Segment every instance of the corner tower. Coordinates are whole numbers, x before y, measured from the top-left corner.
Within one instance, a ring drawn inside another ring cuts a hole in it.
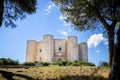
[[[44,51],[42,56],[43,58],[43,62],[53,62],[54,54],[54,40],[52,35],[48,34],[47,34],[45,35],[44,36],[43,43],[44,43],[43,47],[43,51]]]
[[[70,62],[75,60],[79,60],[78,54],[78,50],[77,37],[75,36],[70,36],[68,37],[67,46],[67,56],[68,54],[67,58],[69,62],[70,60]]]
[[[27,45],[26,58],[26,62],[32,62],[36,61],[37,48],[37,42],[33,40],[29,40],[28,42],[27,40]]]
[[[83,42],[79,44],[79,56],[80,60],[87,62],[88,62],[88,50],[87,43],[85,42]]]

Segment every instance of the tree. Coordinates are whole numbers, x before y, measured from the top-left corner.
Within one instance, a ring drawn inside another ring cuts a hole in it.
[[[12,27],[16,27],[15,21],[19,19],[24,19],[27,14],[32,14],[36,12],[36,8],[37,2],[36,0],[0,0],[0,27],[1,27],[3,23],[7,28],[8,26]]]
[[[114,52],[114,44],[115,28],[117,23],[119,22],[120,18],[120,1],[118,0],[52,0],[53,2],[59,6],[61,11],[65,17],[67,22],[72,24],[76,27],[74,28],[81,31],[92,30],[99,28],[102,28],[98,25],[101,24],[102,24],[104,29],[106,32],[108,36],[109,54],[109,64],[111,67],[113,57],[114,55],[113,50]]]
[[[120,27],[117,32],[117,38],[115,46],[114,51],[113,63],[111,69],[109,76],[109,79],[107,80],[120,80],[120,75],[119,77],[120,71]]]

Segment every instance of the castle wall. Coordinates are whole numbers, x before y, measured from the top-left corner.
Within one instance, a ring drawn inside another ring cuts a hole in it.
[[[44,55],[43,51],[43,47],[44,45],[43,41],[41,41],[37,43],[37,52],[36,61],[40,61],[41,62],[43,58],[42,57],[43,53]]]
[[[81,60],[87,62],[88,62],[88,50],[87,43],[85,42],[83,42],[79,44],[80,54],[79,52],[80,57],[79,55],[80,59]]]
[[[42,59],[43,57],[42,61],[45,62],[53,62],[54,54],[54,40],[52,35],[46,34],[48,35],[44,35],[44,37],[43,44],[44,42],[43,47],[43,52]]]
[[[83,42],[79,44],[77,43],[78,41],[77,42],[77,37],[73,36],[69,36],[67,40],[65,39],[54,39],[52,35],[46,34],[48,35],[44,35],[43,40],[44,41],[35,42],[37,41],[31,40],[27,41],[26,59],[26,62],[32,62],[37,61],[42,62],[40,61],[45,62],[51,62],[59,60],[66,60],[70,62],[75,60],[88,62],[88,50],[87,43],[85,42]]]
[[[33,40],[29,40],[28,42],[27,40],[27,47],[26,58],[26,62],[32,62],[36,61],[36,57],[37,49],[37,42]]]
[[[68,56],[68,61],[70,61],[70,62],[75,60],[79,60],[78,54],[78,50],[77,37],[73,36],[69,36],[68,38],[67,47],[67,56],[68,54],[67,58]]]
[[[54,56],[54,61],[61,60],[59,59],[63,60],[67,60],[67,41],[64,39],[54,39],[55,46],[54,49],[55,47],[54,51],[55,55]]]

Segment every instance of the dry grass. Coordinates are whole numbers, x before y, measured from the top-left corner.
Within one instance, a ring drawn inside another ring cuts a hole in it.
[[[100,68],[96,67],[84,66],[50,66],[46,67],[39,67],[24,69],[26,68],[7,68],[9,69],[1,68],[0,71],[0,80],[5,80],[5,78],[9,80],[12,80],[10,79],[15,80],[107,80],[107,79],[109,72],[109,68]]]

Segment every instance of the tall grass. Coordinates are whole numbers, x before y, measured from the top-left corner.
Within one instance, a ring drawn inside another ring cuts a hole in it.
[[[107,79],[109,72],[109,68],[91,67],[93,66],[47,66],[45,67],[40,67],[32,68],[24,69],[26,68],[10,69],[0,69],[1,70],[0,73],[1,77],[0,75],[0,80],[4,80],[2,79],[5,78],[2,71],[10,72],[12,73],[8,75],[13,77],[13,79],[18,80],[28,80],[27,77],[32,79],[33,80],[107,80]],[[18,76],[14,74],[19,74]],[[24,75],[25,76],[20,76],[20,75]]]

